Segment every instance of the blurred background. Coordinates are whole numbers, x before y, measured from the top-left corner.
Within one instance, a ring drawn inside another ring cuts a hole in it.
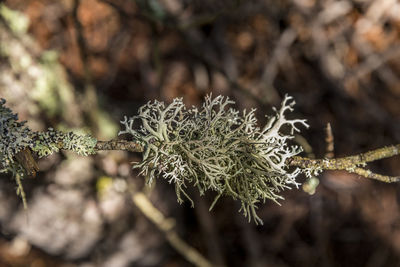
[[[128,0],[6,0],[0,7],[0,97],[7,99],[7,106],[18,112],[21,120],[27,120],[30,128],[37,131],[52,128],[92,134],[100,140],[114,139],[120,128],[119,121],[125,116],[135,115],[139,106],[150,100],[157,99],[168,102],[183,95],[186,105],[199,105],[206,94],[225,95],[235,99],[238,109],[256,108],[261,123],[265,114],[272,114],[272,106],[278,106],[286,93],[294,97],[297,103],[293,116],[307,119],[311,127],[302,131],[303,140],[298,138],[310,155],[320,158],[325,154],[325,126],[331,122],[336,157],[359,153],[400,142],[400,3],[395,0],[285,0],[281,1],[265,0]],[[166,216],[175,220],[178,234],[214,264],[223,266],[400,266],[400,188],[398,184],[385,184],[342,172],[325,172],[320,177],[320,185],[313,196],[296,189],[285,191],[281,207],[271,202],[260,205],[258,213],[265,223],[262,227],[249,222],[238,212],[239,204],[231,199],[222,198],[211,213],[207,211],[215,195],[210,194],[200,198],[196,190],[187,190],[196,202],[193,210],[188,203],[178,205],[173,186],[160,179],[151,191],[143,187],[143,178],[130,169],[130,162],[140,160],[140,154],[111,151],[88,157],[79,157],[66,151],[38,161],[41,171],[36,178],[23,180],[29,207],[25,212],[20,199],[15,192],[15,183],[10,175],[2,174],[0,181],[0,266],[191,266],[166,240],[164,234],[148,220],[130,199],[129,195],[118,190],[128,181],[145,192],[154,205]],[[388,175],[400,175],[400,156],[370,164],[372,171]]]

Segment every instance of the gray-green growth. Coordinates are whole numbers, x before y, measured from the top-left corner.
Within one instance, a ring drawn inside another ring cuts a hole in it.
[[[6,101],[0,98],[0,172],[10,172],[14,175],[17,185],[17,193],[22,197],[25,207],[26,205],[25,195],[22,186],[21,181],[27,174],[23,166],[16,159],[16,155],[21,151],[25,149],[29,149],[35,152],[38,157],[42,157],[47,156],[54,152],[57,152],[61,149],[71,150],[82,155],[86,155],[95,153],[94,148],[96,144],[97,140],[89,135],[82,136],[69,132],[66,133],[54,130],[50,128],[45,132],[34,132],[25,126],[26,121],[18,122],[18,115],[13,113],[10,109],[4,106]]]
[[[29,128],[25,126],[26,121],[18,122],[18,115],[13,113],[10,109],[4,106],[6,101],[4,99],[0,99],[0,160],[2,167],[0,171],[4,171],[8,170],[10,171],[15,170],[18,166],[14,159],[15,155],[26,147],[30,147],[32,143],[32,132]]]
[[[288,145],[288,140],[293,138],[294,131],[300,132],[296,124],[308,127],[307,123],[303,120],[298,119],[290,120],[285,117],[285,112],[293,110],[294,102],[290,96],[285,96],[280,110],[273,116],[267,116],[268,121],[264,127],[260,128],[255,117],[254,110],[239,112],[230,106],[235,103],[227,98],[220,96],[213,99],[209,95],[200,110],[194,107],[187,109],[180,98],[175,99],[169,106],[157,101],[147,103],[139,109],[139,115],[129,118],[125,117],[121,123],[126,127],[120,134],[128,133],[144,145],[145,149],[142,162],[134,164],[134,168],[139,168],[150,185],[156,177],[161,176],[170,182],[174,183],[179,202],[183,201],[181,193],[193,203],[185,191],[187,184],[194,184],[203,195],[208,189],[218,193],[210,209],[214,206],[220,196],[227,195],[241,201],[241,210],[250,220],[252,216],[256,223],[263,223],[256,213],[257,203],[270,199],[278,203],[278,199],[284,199],[278,194],[283,190],[292,186],[299,187],[295,179],[301,171],[300,169],[289,170],[285,160],[303,151],[301,147]],[[141,124],[140,129],[134,130],[134,120],[139,120]],[[282,133],[282,126],[287,126],[289,134]]]
[[[131,134],[144,148],[143,162],[134,164],[134,168],[140,168],[150,185],[159,175],[174,184],[179,202],[183,201],[181,195],[185,196],[191,201],[185,190],[187,185],[194,184],[203,195],[208,189],[218,193],[210,209],[214,206],[220,196],[227,195],[241,201],[241,210],[250,220],[252,216],[257,223],[263,223],[256,213],[257,203],[270,199],[276,202],[282,198],[280,192],[286,188],[299,186],[295,179],[302,170],[298,169],[289,170],[286,161],[302,151],[301,147],[288,145],[288,140],[293,138],[293,133],[299,130],[296,124],[308,127],[305,120],[296,119],[292,120],[285,118],[285,112],[293,110],[294,101],[286,95],[281,108],[274,116],[267,116],[268,121],[264,127],[258,127],[255,110],[239,112],[231,107],[234,102],[221,96],[212,99],[209,95],[200,109],[194,107],[187,109],[180,98],[176,99],[168,106],[158,101],[150,102],[139,109],[139,115],[122,121],[126,130],[119,132]],[[88,135],[84,136],[56,131],[50,128],[45,132],[34,132],[25,126],[25,122],[18,122],[18,116],[5,106],[5,100],[0,100],[0,149],[1,171],[10,171],[14,173],[20,194],[24,199],[24,195],[20,180],[26,175],[23,167],[15,158],[19,151],[28,148],[42,158],[61,149],[71,150],[83,155],[95,153],[97,140]],[[142,125],[138,130],[134,130],[134,123],[138,118]],[[288,133],[281,132],[283,127],[287,127]]]
[[[86,156],[90,154],[95,154],[94,148],[97,142],[97,140],[89,135],[79,135],[72,132],[65,132],[57,131],[50,127],[47,132],[42,132],[34,133],[33,138],[34,141],[31,148],[40,157],[44,157],[49,155],[53,153],[53,152],[57,152],[61,149],[66,150],[70,150],[80,155]]]
[[[18,115],[13,113],[10,109],[4,106],[6,100],[2,99],[0,101],[0,160],[3,168],[7,168],[15,163],[15,155],[20,151],[26,148],[28,148],[35,152],[40,158],[49,155],[62,149],[73,151],[81,155],[95,154],[94,148],[96,144],[97,140],[89,135],[78,135],[71,132],[65,132],[57,131],[50,127],[46,132],[34,132],[25,126],[26,121],[18,122]]]

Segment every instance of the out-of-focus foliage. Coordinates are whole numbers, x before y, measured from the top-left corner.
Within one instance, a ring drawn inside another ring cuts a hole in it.
[[[22,13],[8,8],[4,3],[0,3],[0,16],[4,18],[7,22],[9,26],[15,33],[22,34],[26,33],[27,30],[29,26],[29,21],[28,17],[23,14]]]

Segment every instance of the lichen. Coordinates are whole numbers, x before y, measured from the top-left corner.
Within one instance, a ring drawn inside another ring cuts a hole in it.
[[[290,96],[285,96],[280,111],[275,110],[275,115],[267,117],[268,121],[264,127],[260,128],[257,123],[254,110],[240,112],[232,108],[234,101],[220,96],[214,98],[207,96],[203,105],[199,110],[195,107],[187,109],[180,98],[174,99],[172,103],[168,105],[158,101],[150,102],[140,108],[138,115],[130,118],[125,117],[121,123],[126,127],[120,134],[128,133],[145,147],[142,163],[134,163],[133,168],[140,168],[140,174],[146,175],[147,183],[151,184],[159,175],[175,185],[178,202],[182,203],[181,193],[191,201],[185,190],[188,184],[192,184],[198,188],[202,195],[208,190],[215,191],[217,195],[210,210],[221,195],[227,195],[239,200],[241,204],[241,210],[249,219],[254,218],[256,223],[263,223],[256,213],[257,204],[270,199],[276,202],[284,198],[279,194],[283,189],[300,186],[295,179],[301,169],[289,169],[285,162],[289,158],[301,152],[302,148],[298,146],[288,144],[288,140],[292,139],[294,132],[299,132],[296,124],[308,127],[307,123],[303,120],[298,119],[290,120],[285,117],[285,112],[293,110],[294,102]],[[139,120],[141,124],[140,129],[134,129],[134,120]],[[285,125],[289,130],[288,135],[281,131]]]
[[[25,126],[26,121],[18,122],[18,115],[13,113],[10,109],[4,106],[6,101],[4,99],[0,99],[0,160],[2,167],[2,171],[15,169],[17,164],[14,159],[15,155],[19,152],[25,148],[30,146],[32,141],[32,132],[29,128]]]
[[[36,152],[39,157],[44,157],[49,155],[53,153],[53,152],[57,152],[61,149],[66,150],[70,150],[77,153],[77,154],[86,156],[95,153],[94,148],[97,142],[96,139],[89,135],[79,135],[72,132],[66,132],[57,131],[50,127],[46,132],[38,132],[33,135],[34,142],[31,146],[31,149]]]
[[[3,105],[7,102],[3,99],[0,99],[0,172],[7,172],[12,173],[16,183],[16,194],[21,197],[25,209],[27,206],[26,197],[22,185],[21,180],[26,176],[26,172],[21,163],[15,160],[15,156],[21,151],[30,145],[32,132],[29,128],[25,126],[26,121],[18,122],[18,115],[13,113],[10,109]]]
[[[26,121],[18,122],[18,115],[14,113],[8,108],[3,105],[7,102],[3,99],[0,99],[0,172],[5,172],[12,173],[17,185],[17,194],[21,196],[25,208],[26,206],[26,200],[21,181],[22,179],[30,174],[28,170],[23,166],[23,162],[17,161],[18,153],[24,150],[35,152],[38,157],[44,157],[49,155],[54,152],[58,152],[60,149],[71,150],[81,155],[95,154],[94,148],[97,142],[97,140],[89,135],[78,135],[71,132],[66,133],[49,128],[47,132],[34,132],[25,126]]]
[[[96,139],[89,135],[79,135],[72,132],[64,132],[55,130],[51,128],[44,132],[34,132],[25,126],[26,121],[18,122],[18,115],[13,113],[10,109],[4,106],[5,100],[1,98],[0,103],[0,158],[3,168],[6,168],[15,163],[15,155],[23,149],[28,148],[36,153],[39,158],[47,156],[54,152],[58,152],[60,149],[73,151],[80,155],[87,155],[95,153],[94,148],[97,142]]]

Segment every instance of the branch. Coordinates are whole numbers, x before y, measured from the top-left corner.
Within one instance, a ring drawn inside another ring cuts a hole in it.
[[[397,144],[355,155],[341,158],[325,159],[312,159],[298,156],[294,156],[286,160],[286,164],[304,169],[336,170],[344,170],[348,172],[357,174],[366,178],[377,180],[388,183],[396,182],[400,182],[400,176],[387,176],[374,173],[369,170],[359,167],[366,164],[366,163],[395,156],[400,154],[400,144]],[[120,140],[112,140],[108,141],[98,141],[95,147],[95,151],[106,150],[120,150],[132,152],[143,152],[144,148],[142,145],[134,141]]]
[[[94,149],[97,151],[104,150],[120,150],[132,152],[142,152],[144,151],[144,147],[140,144],[134,141],[120,140],[119,140],[113,139],[115,140],[105,141],[97,141],[97,142]]]
[[[400,181],[400,176],[392,177],[394,176],[388,176],[377,174],[363,168],[358,167],[360,166],[364,166],[366,163],[398,155],[400,154],[400,144],[390,146],[347,157],[332,159],[313,159],[294,156],[288,159],[286,163],[291,166],[295,166],[304,169],[336,170],[343,170],[347,171],[351,173],[355,173],[367,178],[373,179],[388,183]]]

